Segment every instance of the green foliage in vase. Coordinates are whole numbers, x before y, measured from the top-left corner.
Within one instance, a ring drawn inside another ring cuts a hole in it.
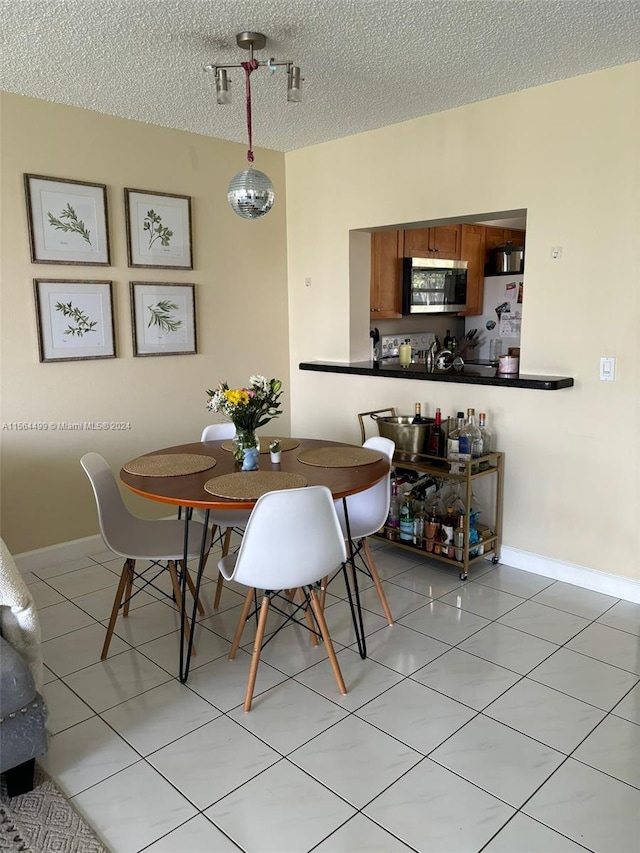
[[[89,319],[88,315],[80,309],[73,306],[72,302],[65,303],[57,302],[55,306],[55,310],[60,312],[63,316],[71,318],[72,321],[63,334],[81,338],[87,333],[96,331],[97,321]]]
[[[54,228],[62,231],[66,233],[77,233],[91,246],[90,232],[86,227],[84,222],[79,219],[75,211],[68,202],[66,206],[61,212],[58,219],[50,212],[47,213],[49,224]]]
[[[160,300],[157,304],[147,307],[151,315],[148,325],[148,328],[152,326],[157,326],[161,331],[168,332],[176,331],[182,327],[182,321],[176,319],[172,316],[172,312],[178,310],[179,306],[175,303],[168,300]]]
[[[162,225],[162,217],[152,209],[147,212],[142,229],[149,232],[149,241],[148,248],[150,249],[156,241],[160,240],[161,246],[168,247],[174,232],[167,227]]]

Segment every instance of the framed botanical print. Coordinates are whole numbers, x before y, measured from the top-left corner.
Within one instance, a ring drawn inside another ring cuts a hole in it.
[[[91,281],[34,279],[38,339],[40,362],[48,362],[111,358],[115,357],[115,342],[112,281]]]
[[[32,263],[110,266],[110,254],[106,190],[106,185],[30,174],[24,174],[31,257]]]
[[[195,299],[195,284],[130,282],[130,289],[134,356],[150,356],[195,354],[197,350]]]
[[[191,197],[185,196],[132,189],[125,189],[125,207],[127,236],[128,262],[130,267],[154,268],[193,269],[191,225]]]

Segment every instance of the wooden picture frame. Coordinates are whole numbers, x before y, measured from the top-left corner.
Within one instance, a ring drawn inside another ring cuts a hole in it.
[[[30,174],[24,176],[31,259],[31,263],[110,266],[110,253],[106,185],[102,184]]]
[[[191,210],[191,197],[173,194],[125,188],[125,213],[127,236],[128,266],[136,268],[150,268],[193,269]]]
[[[130,291],[134,356],[188,355],[197,353],[197,341],[195,291],[195,285],[191,283],[168,283],[130,282]]]
[[[52,362],[112,358],[116,357],[113,303],[113,287],[111,281],[99,281],[34,279],[34,288],[39,354],[39,362]]]

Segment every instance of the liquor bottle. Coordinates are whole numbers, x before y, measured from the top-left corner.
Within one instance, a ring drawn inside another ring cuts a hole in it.
[[[451,337],[450,330],[448,329],[447,328],[445,336],[443,340],[443,345],[444,349],[450,349],[451,345],[452,338]]]
[[[413,542],[414,530],[414,519],[412,501],[409,493],[407,493],[400,509],[399,532],[399,539],[405,542]]]
[[[415,403],[415,414],[413,419],[411,423],[416,425],[428,423],[428,420],[422,416],[421,411],[421,403]]]
[[[390,504],[386,527],[387,527],[387,538],[393,540],[398,539],[400,506],[397,490],[397,485],[395,479],[391,482],[391,495]]]
[[[473,459],[482,456],[482,436],[475,422],[475,410],[471,408],[467,410],[467,421],[460,432],[459,443],[460,453],[468,454]],[[476,473],[479,469],[479,463],[474,463],[471,468],[472,473]]]
[[[424,500],[418,500],[415,502],[414,519],[414,530],[413,541],[416,546],[421,549],[424,549],[425,545],[424,537],[425,535],[425,525]]]
[[[454,557],[454,532],[457,525],[457,519],[452,507],[448,507],[447,512],[442,520],[441,531],[442,555],[452,558]]]
[[[437,537],[440,525],[440,520],[437,514],[436,508],[436,504],[432,503],[428,514],[425,526],[425,550],[428,552],[435,552],[436,537]],[[437,553],[440,553],[439,548]]]
[[[457,415],[457,426],[448,434],[447,451],[448,458],[459,452],[459,436],[464,424],[464,413],[458,410]]]
[[[480,413],[478,426],[480,430],[482,439],[482,456],[485,456],[493,450],[493,436],[491,431],[486,426],[486,413]],[[480,463],[480,469],[485,470],[491,466],[489,460],[485,460]]]
[[[464,528],[465,516],[461,513],[458,518],[458,525],[454,532],[454,545],[455,559],[458,561],[462,561],[464,557]]]
[[[441,412],[440,408],[436,408],[435,415],[435,422],[431,425],[428,436],[427,445],[427,455],[440,458],[444,456],[444,434],[441,423]],[[439,466],[444,463],[432,460],[430,464]]]

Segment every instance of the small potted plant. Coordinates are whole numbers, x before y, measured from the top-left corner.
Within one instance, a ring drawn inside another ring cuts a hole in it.
[[[276,439],[270,442],[269,446],[271,463],[278,464],[281,462],[281,445],[280,441]]]

